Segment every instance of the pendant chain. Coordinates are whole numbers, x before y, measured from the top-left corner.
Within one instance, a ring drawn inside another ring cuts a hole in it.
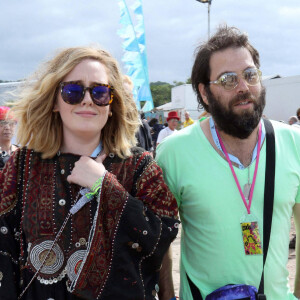
[[[248,183],[250,186],[250,164],[248,167]]]

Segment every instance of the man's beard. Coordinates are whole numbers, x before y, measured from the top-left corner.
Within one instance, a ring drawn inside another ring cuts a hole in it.
[[[215,122],[218,129],[234,137],[241,139],[245,139],[250,136],[253,131],[258,125],[262,115],[265,105],[265,96],[266,92],[263,86],[260,94],[257,99],[249,92],[242,94],[240,94],[230,100],[228,108],[222,104],[221,104],[219,100],[214,97],[209,88],[206,89],[209,105],[209,110]],[[253,105],[253,110],[246,110],[240,113],[235,113],[233,110],[235,104],[244,100],[250,100]]]

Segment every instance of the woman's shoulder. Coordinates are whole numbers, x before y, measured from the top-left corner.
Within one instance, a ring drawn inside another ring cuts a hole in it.
[[[14,151],[13,149],[13,154],[11,154],[18,157],[21,156],[33,156],[31,155],[41,156],[41,153],[37,152],[32,149],[30,149],[26,146],[20,147],[16,145],[12,145],[15,146]]]
[[[134,147],[132,147],[131,150],[132,156],[138,156],[143,154],[144,152],[145,154],[148,153],[149,155],[149,152],[140,147],[136,146]]]
[[[111,154],[108,155],[109,161],[110,159],[112,163],[117,163],[126,164],[127,166],[131,165],[131,166],[135,165],[135,167],[143,165],[147,165],[151,162],[153,162],[153,158],[151,153],[147,151],[140,147],[135,146],[130,149],[131,155],[130,155],[123,159],[115,155]]]

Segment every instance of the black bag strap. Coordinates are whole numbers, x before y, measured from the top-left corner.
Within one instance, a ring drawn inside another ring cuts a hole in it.
[[[272,220],[273,212],[274,196],[275,172],[275,136],[273,127],[270,121],[264,118],[264,123],[266,131],[266,160],[265,179],[264,202],[264,221],[263,228],[264,232],[263,243],[263,269],[260,283],[258,291],[258,294],[264,294],[264,268],[267,256],[270,238]]]
[[[264,123],[266,131],[266,161],[265,180],[264,201],[263,224],[263,269],[260,283],[258,291],[258,300],[264,300],[267,298],[264,294],[264,268],[267,256],[270,238],[273,212],[274,196],[275,170],[275,136],[273,127],[270,121],[264,118]],[[203,300],[200,291],[192,281],[186,272],[187,278],[193,298],[193,300]]]

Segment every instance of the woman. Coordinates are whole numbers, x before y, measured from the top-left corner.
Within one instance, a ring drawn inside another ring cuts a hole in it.
[[[1,195],[0,210],[0,299],[108,299],[154,299],[158,288],[158,278],[163,256],[177,233],[178,223],[176,202],[163,181],[161,170],[147,153],[138,148],[131,148],[135,143],[135,133],[138,126],[138,116],[128,112],[127,99],[118,65],[108,52],[100,49],[79,47],[63,50],[46,64],[43,70],[37,73],[38,78],[25,87],[13,110],[19,122],[18,139],[22,147],[14,153],[3,170],[0,182]]]

